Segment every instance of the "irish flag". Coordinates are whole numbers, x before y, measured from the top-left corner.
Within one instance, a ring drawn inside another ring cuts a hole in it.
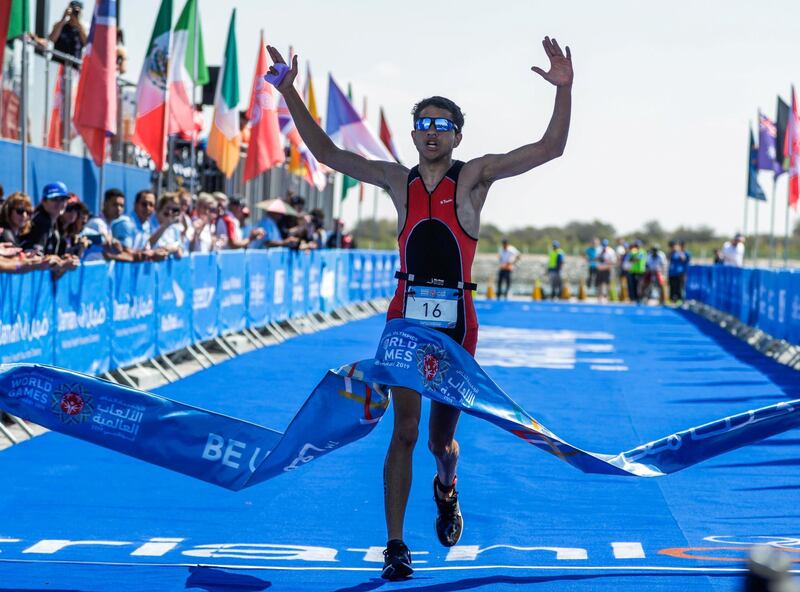
[[[209,73],[205,62],[203,40],[198,9],[198,0],[187,0],[173,32],[172,47],[172,67],[170,73],[168,134],[180,133],[191,137],[194,132],[194,117],[193,96],[195,87],[209,83]]]
[[[239,161],[241,136],[239,125],[239,88],[237,50],[235,34],[235,25],[236,9],[234,9],[231,18],[228,33],[224,58],[220,67],[215,96],[215,106],[212,126],[208,141],[207,154],[216,161],[218,167],[228,178],[232,175]]]
[[[148,153],[155,164],[157,171],[161,171],[165,163],[167,134],[165,112],[167,96],[167,83],[169,71],[171,36],[172,0],[162,0],[138,83],[137,92],[137,112],[133,142]]]

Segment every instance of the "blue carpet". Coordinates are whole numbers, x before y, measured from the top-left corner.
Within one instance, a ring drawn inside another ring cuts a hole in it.
[[[434,510],[430,488],[435,466],[426,448],[427,428],[423,417],[405,535],[415,559],[415,578],[398,584],[378,579],[384,538],[381,468],[392,425],[388,417],[370,437],[308,466],[249,490],[233,493],[52,433],[0,452],[2,521],[0,525],[0,590],[150,591],[155,590],[332,590],[360,592],[382,589],[436,590],[512,590],[523,584],[542,591],[598,590],[740,590],[745,547],[756,542],[777,542],[800,556],[798,432],[789,433],[712,460],[672,476],[653,480],[585,475],[477,419],[464,416],[457,432],[462,452],[458,481],[466,527],[461,543],[450,551],[439,546],[433,531]],[[657,308],[505,302],[478,304],[481,323],[478,358],[501,387],[552,430],[582,448],[613,452],[729,414],[800,396],[799,374],[766,358],[714,326],[687,313]],[[327,368],[372,355],[384,322],[380,316],[256,351],[158,390],[161,394],[282,430]]]

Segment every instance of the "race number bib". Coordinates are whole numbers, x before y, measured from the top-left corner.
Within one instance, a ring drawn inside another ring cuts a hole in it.
[[[409,286],[406,291],[405,318],[415,321],[427,326],[438,328],[452,328],[456,326],[458,310],[458,303],[460,295],[460,290],[448,288],[421,286]]]

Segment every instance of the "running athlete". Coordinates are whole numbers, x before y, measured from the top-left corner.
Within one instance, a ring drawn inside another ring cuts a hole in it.
[[[298,70],[298,55],[277,87],[284,97],[299,132],[309,149],[322,164],[361,181],[379,186],[388,192],[398,213],[398,238],[400,257],[399,283],[386,318],[404,317],[441,329],[474,356],[477,343],[478,324],[472,299],[471,269],[477,243],[480,215],[490,187],[497,180],[519,175],[563,154],[569,129],[573,72],[569,47],[565,54],[555,39],[545,37],[542,43],[551,65],[548,71],[534,66],[532,70],[557,87],[553,114],[543,138],[504,154],[490,154],[464,162],[453,160],[453,151],[461,143],[464,118],[460,108],[451,100],[436,96],[421,100],[413,109],[412,139],[419,154],[419,164],[410,170],[395,162],[372,161],[337,147],[313,119],[293,84]],[[412,574],[411,555],[403,540],[403,525],[412,477],[412,453],[416,443],[421,412],[421,395],[405,388],[391,388],[395,424],[384,467],[385,510],[388,538],[382,577],[393,580],[406,578]],[[460,449],[454,437],[460,411],[432,401],[430,414],[428,447],[436,459],[436,473],[433,481],[434,497],[437,506],[436,531],[440,542],[447,547],[457,544],[464,527],[456,490],[456,467]],[[278,50],[267,46],[274,65],[270,71],[274,76],[287,67]]]

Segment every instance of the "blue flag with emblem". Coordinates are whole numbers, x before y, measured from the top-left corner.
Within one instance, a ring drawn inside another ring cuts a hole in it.
[[[398,318],[387,323],[375,357],[328,372],[283,433],[251,423],[73,372],[35,364],[0,365],[0,408],[43,426],[235,491],[296,469],[370,433],[390,405],[388,385],[410,387],[430,399],[454,407],[493,424],[586,473],[654,477],[672,473],[712,457],[787,430],[800,426],[800,400],[785,402],[719,419],[615,454],[590,453],[567,443],[531,416],[501,390],[466,351],[445,334]]]

